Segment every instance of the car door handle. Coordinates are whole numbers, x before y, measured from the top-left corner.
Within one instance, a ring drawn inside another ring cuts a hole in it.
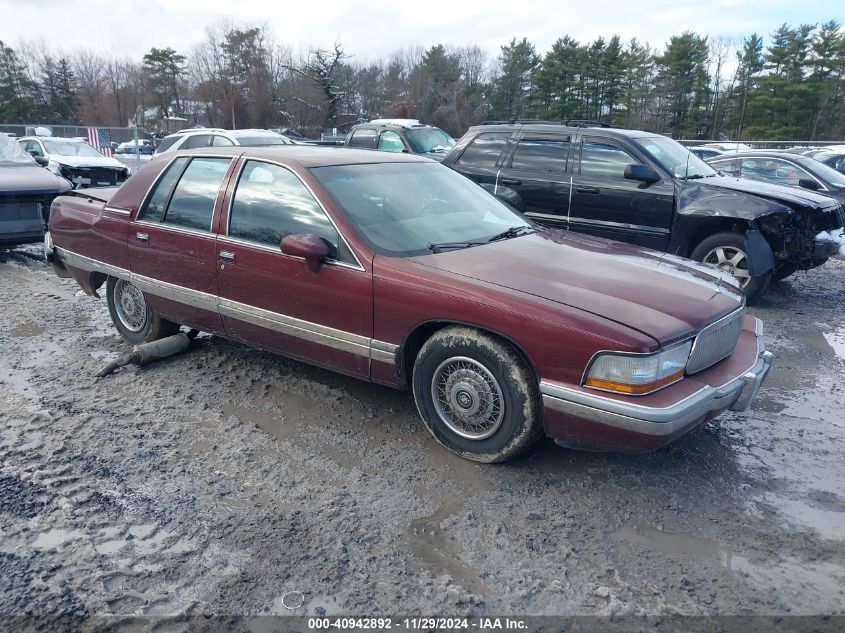
[[[148,242],[149,240],[149,233],[138,232],[137,231],[136,236],[137,241],[144,242]]]
[[[580,187],[576,187],[575,191],[579,193],[590,194],[600,194],[600,189],[596,187],[590,186],[582,186]]]
[[[517,179],[503,178],[499,180],[500,184],[507,186],[517,186],[522,185],[521,180]]]
[[[220,251],[219,254],[220,259],[221,259],[229,261],[234,261],[235,259],[235,253],[230,251]]]

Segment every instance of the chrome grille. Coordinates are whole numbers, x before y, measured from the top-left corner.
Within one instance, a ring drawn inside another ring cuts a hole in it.
[[[730,355],[733,351],[743,327],[745,312],[744,307],[703,328],[695,339],[686,369],[686,374],[693,374],[701,371],[711,366]]]

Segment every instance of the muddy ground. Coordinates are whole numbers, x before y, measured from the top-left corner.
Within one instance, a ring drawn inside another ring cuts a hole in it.
[[[358,614],[845,614],[845,394],[845,261],[775,284],[750,310],[764,320],[777,365],[752,412],[726,415],[662,451],[640,457],[574,452],[544,441],[526,458],[499,466],[479,466],[450,455],[433,440],[417,417],[410,395],[360,382],[212,337],[201,337],[191,352],[142,369],[128,368],[95,382],[94,372],[127,348],[110,324],[105,302],[82,295],[72,281],[55,278],[33,248],[0,255],[0,614]],[[305,605],[291,613],[282,604],[283,594],[301,590]]]

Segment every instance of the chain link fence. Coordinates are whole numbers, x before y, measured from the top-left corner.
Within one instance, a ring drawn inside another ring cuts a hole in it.
[[[18,137],[35,135],[35,128],[42,128],[50,130],[52,136],[63,138],[70,138],[77,137],[86,138],[89,127],[108,130],[112,141],[118,143],[134,140],[134,128],[129,127],[85,126],[36,124],[0,124],[0,133],[12,134]],[[147,137],[139,128],[139,138]]]

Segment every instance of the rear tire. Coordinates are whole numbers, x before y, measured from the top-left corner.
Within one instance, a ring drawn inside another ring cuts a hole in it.
[[[748,299],[755,297],[767,287],[772,277],[772,271],[767,271],[764,275],[751,276],[747,268],[747,246],[745,236],[732,232],[725,232],[712,235],[706,238],[692,251],[690,258],[715,267],[731,274],[739,281],[743,292]]]
[[[157,315],[148,304],[142,292],[135,286],[131,282],[113,277],[109,277],[107,283],[107,303],[112,321],[121,336],[130,343],[136,345],[160,339],[178,333],[180,326]]]
[[[447,449],[467,459],[485,463],[501,462],[510,459],[526,449],[542,436],[541,401],[537,381],[525,362],[511,346],[489,335],[467,327],[451,326],[436,332],[422,347],[415,361],[413,372],[413,393],[418,410],[430,433]]]

